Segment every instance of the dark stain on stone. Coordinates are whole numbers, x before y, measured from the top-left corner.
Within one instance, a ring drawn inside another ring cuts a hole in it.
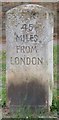
[[[48,90],[47,92],[48,88],[45,86],[47,85],[44,85],[40,84],[37,80],[33,80],[28,82],[27,81],[20,83],[22,84],[16,85],[10,84],[10,86],[8,88],[8,97],[11,101],[11,103],[9,104],[14,105],[35,105],[33,106],[40,105],[46,105],[46,100],[48,100]]]
[[[36,13],[34,9],[33,11],[32,9],[31,14],[34,19],[37,15],[38,18],[39,14],[37,11]]]

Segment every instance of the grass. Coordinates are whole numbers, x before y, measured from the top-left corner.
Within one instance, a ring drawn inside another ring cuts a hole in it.
[[[6,92],[6,51],[2,51],[2,107],[6,105],[6,100],[7,99]]]
[[[57,81],[57,46],[54,46],[53,53],[54,53],[53,57],[53,61],[54,71],[54,81]]]
[[[54,88],[53,102],[52,103],[51,110],[52,112],[57,111],[57,112],[59,116],[59,89],[57,84],[59,81],[59,73],[58,75],[59,69],[58,71],[59,67],[58,69],[59,63],[59,45],[55,46],[54,46],[53,52],[54,54],[53,58],[54,62],[54,81],[57,86],[57,88]]]
[[[6,83],[5,85],[6,79],[6,53],[4,50],[2,53],[2,74],[3,72],[2,79],[2,102],[1,100],[2,107],[6,106],[6,102],[7,98],[6,93]],[[54,51],[54,57],[53,55],[54,63],[54,81],[56,84],[59,79],[59,73],[58,75],[59,69],[57,69],[58,67],[56,66],[59,66],[59,53],[58,55],[59,51],[59,45],[55,46],[54,45],[53,53]],[[59,93],[59,89],[57,88],[58,89],[54,88],[53,92],[54,90],[53,100],[51,108],[51,113],[54,114],[55,114],[57,111],[59,115],[59,97],[58,99]],[[23,106],[23,110],[21,106],[20,111],[17,111],[17,113],[13,115],[16,117],[23,116],[21,117],[26,116],[26,112],[27,114],[29,117],[29,118],[34,117],[31,115],[33,115],[31,110],[30,109],[30,108],[25,109]],[[37,110],[36,111],[39,115],[39,110]],[[0,58],[1,60],[1,55]],[[24,113],[25,110],[25,115]],[[0,65],[1,67],[1,63]],[[46,118],[44,119],[46,120]],[[58,71],[57,72],[57,70],[58,70]],[[34,116],[35,116],[35,115],[34,114]]]

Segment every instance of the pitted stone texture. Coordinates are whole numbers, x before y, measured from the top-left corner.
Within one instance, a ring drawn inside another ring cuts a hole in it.
[[[15,98],[17,95],[13,98],[10,91],[10,84],[11,86],[11,90],[13,90],[13,96],[14,94],[14,87],[16,91],[17,87],[17,85],[19,86],[19,90],[18,91],[22,91],[20,92],[16,92],[19,93],[18,96],[19,104],[23,104],[21,103],[25,101],[23,100],[26,99],[24,104],[32,105],[34,101],[34,105],[36,105],[37,103],[37,99],[35,98],[38,98],[38,106],[39,105],[43,104],[46,105],[47,101],[49,105],[51,105],[52,99],[52,95],[53,77],[53,42],[52,38],[53,34],[53,18],[52,13],[45,8],[41,6],[32,4],[27,4],[29,5],[22,5],[14,8],[8,11],[6,15],[7,15],[6,26],[6,31],[7,49],[7,61],[6,59],[7,67],[7,74],[8,92],[9,90],[8,95],[11,102],[11,104],[13,104],[15,100],[15,105],[17,100]],[[38,87],[39,99],[38,96],[34,96],[35,93],[36,95],[36,88],[35,90],[34,86],[37,85],[35,81],[39,82],[39,87],[37,86],[35,87]],[[42,103],[41,103],[39,98],[43,97],[43,95],[41,96],[43,89],[41,89],[40,86],[41,84],[45,91],[44,99],[42,99]],[[44,79],[45,83],[43,82],[44,74],[47,76],[48,75],[47,79]],[[33,87],[31,90],[31,86],[32,82],[34,84]],[[33,92],[32,95],[30,95],[28,94],[30,93]],[[23,96],[21,100],[21,93]],[[9,75],[10,71],[12,73]],[[25,92],[24,95],[23,94],[23,92]],[[42,75],[41,76],[41,77],[38,76]],[[24,84],[24,85],[21,84],[25,83]],[[49,84],[49,88],[48,86]],[[24,87],[24,91],[23,89]],[[40,92],[40,88],[41,90]],[[41,73],[43,74],[40,74]]]

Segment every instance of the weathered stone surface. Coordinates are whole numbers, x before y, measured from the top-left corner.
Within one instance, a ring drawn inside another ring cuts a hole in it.
[[[52,10],[54,14],[55,20],[54,20],[54,40],[56,40],[59,39],[59,36],[57,36],[57,31],[58,31],[58,28],[57,28],[59,25],[57,26],[57,25],[59,22],[57,23],[57,16],[59,16],[59,15],[57,15],[57,12],[59,11],[59,6],[58,6],[59,4],[57,5],[57,2],[56,3],[52,3],[52,2],[36,2],[36,4],[41,5],[44,7],[48,8],[48,9]],[[2,5],[1,6],[2,6],[2,11],[0,12],[0,17],[2,15],[3,16],[3,19],[2,19],[5,22],[6,17],[5,16],[6,11],[10,10],[12,8],[16,6],[18,6],[23,4],[26,4],[25,2],[2,2]],[[2,41],[4,43],[6,42],[6,39],[5,39],[5,32],[2,31],[3,32],[3,39],[1,38],[0,40],[2,39]],[[3,25],[3,29],[5,30],[5,26]],[[34,2],[33,4],[35,4]],[[29,4],[29,3],[28,3]],[[3,12],[2,11],[3,11]],[[1,12],[2,12],[2,13]],[[1,32],[0,32],[1,33]],[[1,36],[0,36],[1,37]],[[57,38],[58,37],[58,38]]]
[[[53,18],[52,13],[45,8],[41,6],[32,4],[27,4],[29,5],[22,5],[14,8],[8,11],[6,15],[7,15],[6,26],[6,37],[7,45],[6,43],[7,49],[7,56],[6,60],[7,68],[7,87],[8,99],[10,100],[10,104],[13,105],[19,105],[23,104],[28,105],[51,105],[52,101],[52,95],[53,77],[53,42],[52,38],[53,34]]]

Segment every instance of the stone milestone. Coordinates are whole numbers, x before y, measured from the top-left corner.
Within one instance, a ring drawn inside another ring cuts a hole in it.
[[[25,105],[44,106],[51,106],[52,102],[52,98],[53,82],[53,38],[52,40],[53,34],[53,17],[51,12],[45,8],[41,6],[34,4],[29,4],[27,5],[21,5],[11,9],[12,10],[7,11],[6,16],[6,74],[7,94],[10,105]]]

